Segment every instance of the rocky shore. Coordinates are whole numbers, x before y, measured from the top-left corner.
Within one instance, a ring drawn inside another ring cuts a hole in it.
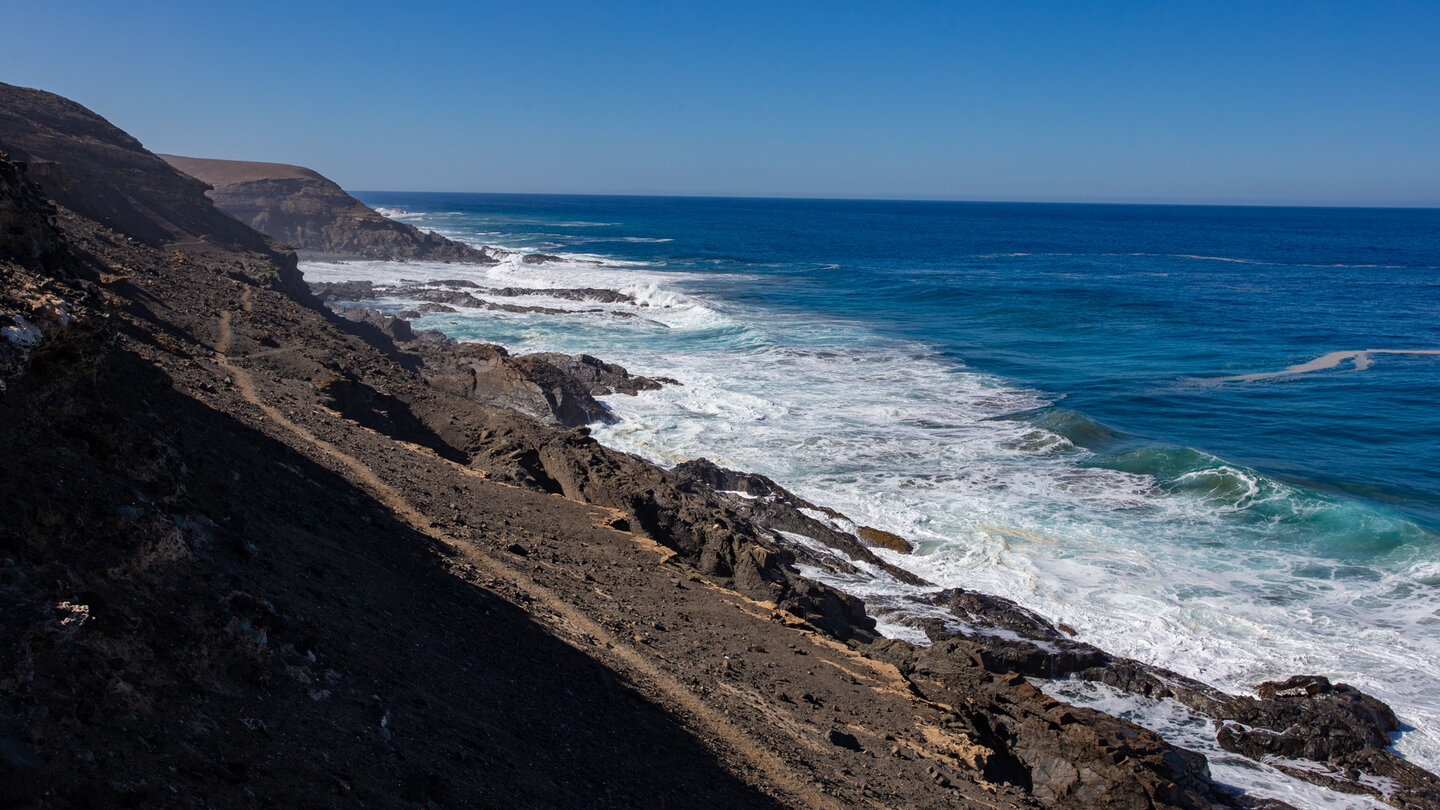
[[[1308,781],[1405,808],[1440,808],[1440,781],[1385,748],[1398,723],[1388,707],[1348,686],[1304,675],[1236,697],[1164,670],[1109,655],[1009,601],[966,590],[936,588],[873,553],[909,543],[797,497],[773,480],[696,460],[668,470],[598,444],[583,425],[608,418],[596,397],[685,382],[641,377],[589,355],[512,355],[501,346],[456,343],[369,307],[364,284],[309,288],[291,250],[218,211],[205,188],[90,111],[49,93],[0,87],[0,310],[0,785],[0,807],[220,806],[387,807],[1286,807],[1216,785],[1204,758],[1128,721],[1048,698],[1035,682],[1074,677],[1181,703],[1214,719],[1220,745]],[[864,602],[799,571],[854,572],[859,565],[912,585],[928,647],[881,637]],[[502,305],[519,293],[435,283],[405,291],[420,306]],[[619,293],[571,290],[579,308]]]
[[[492,264],[497,260],[491,251],[472,247],[382,216],[342,190],[336,183],[309,169],[290,165],[161,155],[170,165],[212,187],[208,193],[217,208],[258,231],[295,248],[305,258],[343,259],[414,260]]]

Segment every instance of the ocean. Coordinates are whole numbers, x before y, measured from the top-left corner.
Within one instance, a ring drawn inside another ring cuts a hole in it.
[[[885,557],[939,584],[999,593],[1077,631],[1081,640],[1243,693],[1263,680],[1312,672],[1354,684],[1387,701],[1413,730],[1398,736],[1395,750],[1436,771],[1440,762],[1440,210],[1214,207],[393,193],[357,194],[391,217],[471,243],[553,254],[565,260],[533,266],[514,257],[493,268],[382,262],[303,265],[309,280],[467,278],[489,286],[606,287],[633,293],[637,304],[592,305],[532,295],[536,304],[598,312],[552,315],[471,310],[423,315],[414,326],[527,351],[585,352],[684,385],[605,400],[617,422],[594,429],[599,441],[667,465],[697,456],[770,476],[797,494],[919,543],[917,554]],[[1066,698],[1133,714],[1184,738],[1200,721],[1076,685]],[[884,619],[885,598],[896,582],[837,582],[872,603],[888,631],[906,638],[915,632]],[[1226,760],[1216,774],[1238,784],[1256,778],[1254,765]],[[1370,806],[1306,793],[1288,796],[1300,806]]]

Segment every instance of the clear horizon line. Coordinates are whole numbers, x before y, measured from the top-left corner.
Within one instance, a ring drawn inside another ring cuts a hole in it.
[[[894,202],[1008,205],[1085,205],[1185,207],[1268,208],[1309,208],[1440,211],[1440,201],[1429,204],[1401,203],[1280,202],[1188,202],[1053,199],[1014,200],[937,197],[912,197],[892,196],[882,197],[737,194],[724,194],[637,192],[540,192],[490,191],[441,191],[410,189],[346,189],[351,194],[379,193],[390,194],[464,194],[498,196],[565,197],[623,197],[697,199],[822,201],[841,202]]]

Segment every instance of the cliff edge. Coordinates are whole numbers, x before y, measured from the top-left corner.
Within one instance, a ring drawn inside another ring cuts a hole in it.
[[[339,185],[312,170],[294,165],[159,155],[174,168],[211,186],[209,195],[219,209],[262,233],[292,245],[306,258],[406,260],[492,264],[496,261],[489,253],[385,217],[345,192]]]

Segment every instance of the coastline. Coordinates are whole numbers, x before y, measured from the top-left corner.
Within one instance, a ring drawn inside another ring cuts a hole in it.
[[[1322,604],[1317,606],[1317,626],[1287,634],[1288,603],[1258,604],[1252,612],[1235,611],[1229,604],[1177,605],[1158,594],[1130,594],[1118,586],[1098,592],[1098,598],[1118,599],[1114,615],[1075,609],[1090,593],[1065,581],[1071,575],[1088,587],[1105,569],[1061,568],[1070,562],[1049,550],[1077,544],[1121,572],[1143,567],[1124,557],[1125,549],[1098,547],[1099,539],[1061,531],[1062,541],[1045,532],[1044,524],[1023,521],[1026,516],[1002,513],[938,528],[931,522],[937,510],[957,508],[917,494],[912,500],[878,499],[873,485],[846,481],[855,459],[875,463],[860,475],[896,475],[879,457],[846,455],[846,461],[828,467],[814,460],[785,458],[786,434],[852,454],[851,444],[887,441],[869,427],[848,440],[836,434],[858,409],[841,399],[852,390],[837,386],[820,395],[786,399],[796,393],[796,385],[781,386],[774,396],[753,398],[759,391],[740,377],[760,375],[772,385],[777,379],[766,354],[707,352],[682,365],[659,349],[645,349],[646,335],[638,333],[603,343],[606,355],[648,372],[688,379],[691,386],[647,396],[644,400],[613,399],[621,422],[595,430],[599,439],[667,466],[702,455],[725,465],[767,473],[811,501],[836,506],[852,516],[899,533],[928,550],[921,558],[882,557],[932,581],[1003,595],[1043,614],[1052,622],[1082,629],[1083,637],[1109,651],[1165,667],[1243,695],[1265,680],[1284,678],[1295,672],[1322,672],[1381,694],[1417,729],[1403,736],[1400,750],[1428,765],[1434,746],[1434,703],[1426,699],[1423,646],[1404,636],[1403,621],[1320,625]],[[708,324],[716,311],[727,318],[716,329],[733,330],[750,323],[755,334],[788,352],[804,352],[805,346],[790,340],[754,309],[729,305],[686,290],[687,274],[666,275],[642,264],[625,287],[625,259],[587,254],[586,261],[607,260],[611,268],[579,267],[551,275],[551,283],[603,283],[633,292],[636,285],[651,288],[671,310],[654,310],[678,329],[693,320]],[[459,316],[425,315],[419,323],[468,335],[501,335],[507,344],[515,335],[523,351],[576,350],[595,334],[580,324],[551,329],[540,323],[548,316],[496,316],[467,312]],[[1233,560],[1205,578],[1166,556],[1145,567],[1145,578],[1220,587],[1244,565]],[[1252,499],[1276,498],[1277,483],[1225,460],[1199,457],[1206,466],[1191,476],[1203,483],[1214,480],[1267,488]],[[1153,485],[1117,475],[1113,491],[1128,498],[1117,506],[1131,514],[1151,506]],[[826,579],[879,607],[898,585],[851,579]],[[855,351],[856,361],[874,369],[886,357],[933,352],[933,347],[884,344],[870,353]],[[940,421],[948,418],[883,396],[884,379],[877,376],[868,388],[896,414]],[[1402,576],[1394,586],[1383,582],[1371,589],[1340,590],[1328,605],[1347,615],[1346,595],[1367,601],[1406,581]],[[974,562],[927,554],[953,536],[975,545]],[[937,441],[984,443],[984,435],[917,433],[915,443]],[[804,376],[808,386],[821,374],[838,379],[857,367],[836,361]],[[949,386],[926,391],[929,396],[952,407],[967,392]],[[707,366],[727,370],[697,389],[694,372]],[[1152,519],[1153,531],[1164,531],[1166,522],[1194,519],[1181,511]],[[838,426],[797,419],[784,408],[840,420]],[[694,416],[713,400],[723,408],[754,407],[754,412],[721,410]],[[503,266],[481,285],[508,283]],[[343,278],[348,268],[328,268],[326,278]],[[374,280],[398,269],[374,265]],[[766,440],[747,441],[746,432],[766,432]],[[896,452],[913,452],[914,444],[892,443]],[[679,341],[673,328],[656,339]],[[1094,488],[1110,487],[1109,478],[1098,477]],[[1050,500],[1039,486],[1029,497]],[[429,271],[413,265],[408,272],[425,276]],[[913,386],[927,382],[912,376],[903,384]],[[999,380],[995,392],[1015,388]],[[1008,404],[1005,409],[1024,411],[1024,405]],[[1031,471],[1000,469],[1011,476]],[[643,316],[651,309],[626,307]],[[1219,623],[1229,634],[1210,632]],[[1362,633],[1341,632],[1359,624]],[[1063,442],[1052,434],[1045,442]],[[1423,601],[1414,609],[1423,617]],[[936,364],[936,377],[947,374]],[[1055,476],[1072,474],[1064,467]]]
[[[1151,663],[1188,656],[1174,668],[1237,691],[1293,671],[1332,672],[1412,707],[1411,722],[1422,731],[1405,737],[1401,748],[1422,761],[1435,762],[1433,681],[1427,673],[1435,639],[1425,623],[1433,610],[1433,528],[1422,505],[1410,514],[1386,508],[1407,496],[1402,485],[1387,496],[1375,478],[1345,487],[1346,466],[1318,440],[1308,466],[1275,473],[1277,442],[1248,456],[1255,468],[1152,432],[1144,445],[1079,412],[1064,387],[1049,386],[1029,413],[1023,400],[993,411],[966,411],[968,404],[1028,387],[1000,377],[990,387],[936,383],[920,374],[985,382],[959,358],[993,369],[986,349],[897,339],[874,339],[842,294],[828,295],[802,268],[808,259],[835,259],[824,243],[764,241],[724,262],[726,242],[706,239],[682,217],[626,213],[624,201],[551,200],[556,213],[544,217],[538,201],[476,195],[472,213],[464,195],[417,195],[405,203],[416,222],[493,240],[512,230],[556,250],[571,236],[589,259],[604,258],[621,267],[642,256],[636,277],[682,299],[663,319],[682,329],[650,335],[616,326],[617,338],[583,322],[551,329],[541,319],[460,317],[456,329],[527,350],[605,346],[604,354],[651,373],[681,376],[714,367],[705,385],[617,403],[623,423],[596,432],[604,440],[668,465],[701,455],[768,474],[806,496],[933,546],[950,540],[975,547],[975,564],[950,554],[921,573],[1019,600],[1055,621],[1081,627],[1110,650],[1145,659],[1150,638],[1167,640]],[[1233,386],[1227,399],[1190,392],[1191,368],[1134,387],[1135,400],[1166,396],[1152,410],[1245,407],[1303,399],[1307,390],[1386,403],[1368,394],[1392,385],[1397,406],[1428,391],[1428,357],[1410,358],[1410,377],[1398,377],[1406,361],[1386,355],[1365,382],[1325,374],[1285,385]],[[1015,444],[1046,445],[1058,463],[1045,468],[1044,448],[1025,459],[926,452],[926,444],[985,446],[994,423],[925,431],[915,424],[979,422],[995,417],[1043,437],[1003,434]],[[1273,429],[1302,440],[1308,430],[1347,431],[1343,414],[1319,411],[1329,422],[1277,419]],[[1278,360],[1211,359],[1216,370],[1279,368],[1325,351],[1300,348]],[[974,488],[1010,486],[994,507],[942,481],[947,476],[968,476]],[[832,286],[889,295],[862,272],[876,262],[872,252],[846,270],[857,278]],[[630,248],[620,241],[630,234],[682,236],[679,248]],[[1418,443],[1386,446],[1403,485]],[[1053,513],[1105,508],[1118,515],[1113,522],[1058,520]],[[843,454],[833,463],[803,448],[787,456],[789,436]],[[895,385],[922,389],[939,407],[887,394]],[[1049,550],[1070,544],[1097,563],[1082,567]],[[962,289],[985,290],[984,277],[962,261]],[[1086,615],[1085,601],[1112,600],[1117,617]],[[734,215],[713,202],[696,210],[733,228]],[[861,411],[867,402],[901,420],[888,427]],[[1244,276],[1199,275],[1193,284],[1244,283]],[[867,441],[913,460],[896,464],[862,446]],[[867,373],[908,352],[916,362],[885,366],[892,378]],[[1336,280],[1357,281],[1381,274],[1335,269]],[[590,273],[580,267],[555,276],[577,284]],[[906,500],[907,484],[941,492]],[[1102,577],[1117,577],[1135,587],[1103,588]],[[1313,247],[1295,261],[1320,262],[1322,253]],[[879,303],[875,319],[895,315],[898,308]],[[1127,295],[1112,284],[1098,294]],[[1303,284],[1309,263],[1291,277]],[[815,244],[813,257],[795,244]],[[1171,539],[1148,552],[1153,538]],[[1335,441],[1336,454],[1355,445]],[[1174,598],[1184,581],[1195,586]]]
[[[995,671],[1021,671],[1048,693],[1062,699],[1083,700],[1088,693],[1078,685],[1087,681],[1111,690],[1091,699],[1090,705],[1107,707],[1192,745],[1207,738],[1211,757],[1229,759],[1223,770],[1234,783],[1245,784],[1259,795],[1288,795],[1305,806],[1353,806],[1324,789],[1314,792],[1284,778],[1316,782],[1314,772],[1265,757],[1267,776],[1255,778],[1256,761],[1240,759],[1214,743],[1213,733],[1241,713],[1230,701],[1246,701],[1244,689],[1232,697],[1170,671],[1111,656],[1072,638],[1073,629],[1057,627],[1014,603],[962,590],[952,604],[935,597],[938,588],[906,571],[906,558],[881,550],[855,555],[853,549],[841,550],[827,529],[853,533],[860,524],[830,510],[831,522],[814,512],[814,506],[768,481],[762,486],[736,484],[746,474],[732,473],[715,488],[742,508],[753,499],[777,498],[796,502],[828,525],[819,527],[776,529],[773,537],[795,560],[796,567],[807,576],[864,598],[872,614],[882,618],[883,634],[928,646],[959,637],[990,648],[984,656]],[[311,282],[318,287],[346,287],[335,280],[359,275],[375,286],[371,299],[346,301],[342,306],[366,306],[380,302],[388,311],[403,310],[419,285],[446,286],[444,281],[425,282],[415,275],[429,272],[418,266],[408,268],[409,284],[385,290],[382,279],[397,267],[377,265],[367,274],[365,265],[311,265],[309,271],[327,281]],[[463,282],[471,293],[484,297],[487,285],[508,277],[501,267]],[[432,326],[449,316],[441,312],[424,319]],[[1163,714],[1177,719],[1158,725],[1152,721]],[[565,317],[555,312],[541,312],[539,318]],[[603,439],[612,434],[603,425],[596,433]],[[611,400],[622,409],[629,399]],[[1319,780],[1329,788],[1336,783]],[[1136,711],[1143,704],[1151,711]],[[585,257],[593,265],[598,257]]]
[[[1308,757],[1316,767],[1279,763],[1312,782],[1420,806],[1440,806],[1440,781],[1382,749],[1396,721],[1383,704],[1348,687],[1305,677],[1240,698],[1098,650],[1009,601],[966,590],[925,591],[929,606],[969,620],[921,622],[929,647],[879,638],[862,602],[803,573],[886,564],[855,523],[760,476],[699,463],[668,470],[601,445],[562,408],[597,389],[636,381],[608,364],[528,357],[427,339],[396,318],[330,314],[306,288],[291,250],[218,214],[198,182],[175,172],[94,114],[56,97],[2,86],[10,97],[0,143],[55,150],[46,180],[94,174],[55,209],[15,164],[3,160],[5,288],[5,482],[3,654],[5,800],[41,805],[129,802],[250,806],[259,795],[287,803],[572,806],[700,801],[740,806],[1285,807],[1235,793],[1211,779],[1205,760],[1124,719],[1054,701],[1024,677],[1077,674],[1147,695],[1170,695],[1225,721],[1221,743],[1256,759]],[[95,149],[120,154],[147,182],[117,181]],[[99,188],[124,202],[98,220],[82,193]],[[517,413],[517,396],[550,413]]]

